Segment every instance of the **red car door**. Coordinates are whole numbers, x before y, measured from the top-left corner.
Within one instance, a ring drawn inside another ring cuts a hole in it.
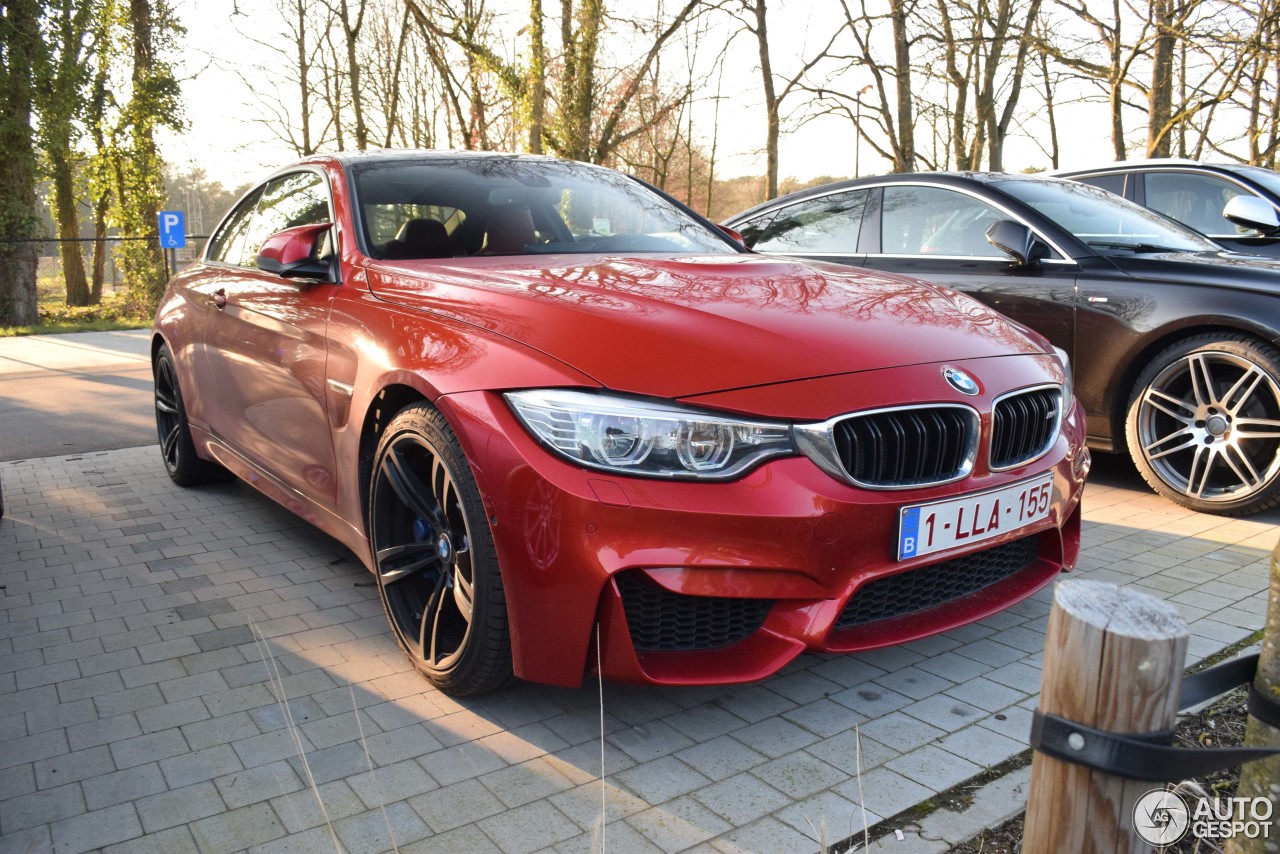
[[[268,237],[286,228],[333,221],[329,196],[322,173],[307,170],[276,177],[265,185],[240,251],[239,265],[227,267],[218,282],[218,308],[209,315],[205,328],[206,375],[213,389],[209,418],[213,433],[251,463],[322,506],[334,507],[335,486],[333,445],[325,408],[326,325],[338,284],[305,279],[288,279],[259,270],[254,263],[261,245]]]

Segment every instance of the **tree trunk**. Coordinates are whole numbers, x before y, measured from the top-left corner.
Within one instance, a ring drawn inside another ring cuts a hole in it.
[[[778,151],[780,127],[779,105],[776,96],[771,62],[767,24],[766,0],[754,0],[752,7],[755,25],[752,29],[756,36],[762,81],[764,92],[764,102],[766,117],[766,175],[765,200],[775,198],[778,194],[778,180],[779,158]]]
[[[1051,166],[1055,170],[1060,167],[1059,159],[1060,155],[1053,87],[1049,72],[1049,59],[1046,52],[1039,52],[1040,67],[1044,82],[1044,95],[1045,107],[1049,130],[1050,147],[1049,151]]]
[[[108,247],[106,242],[107,226],[107,216],[109,208],[110,197],[108,193],[103,191],[96,202],[94,212],[94,236],[91,293],[91,304],[97,304],[101,302],[104,287]]]
[[[134,96],[127,110],[132,124],[123,131],[131,134],[130,149],[117,158],[118,188],[116,203],[119,210],[121,230],[130,235],[152,235],[158,228],[158,214],[164,199],[163,166],[154,138],[155,125],[172,121],[165,113],[166,104],[157,96],[172,79],[156,61],[155,23],[151,0],[131,0],[129,21],[133,32],[133,59],[132,80]],[[158,240],[125,242],[119,252],[130,292],[130,309],[141,314],[155,311],[164,290],[168,276],[167,264]]]
[[[66,305],[71,306],[83,306],[93,304],[92,295],[87,281],[79,241],[80,231],[71,161],[71,153],[68,146],[63,151],[51,152],[54,204],[60,241],[59,245],[65,288]]]
[[[1152,77],[1148,95],[1148,129],[1147,158],[1168,158],[1170,151],[1170,122],[1172,114],[1173,60],[1175,45],[1175,33],[1173,27],[1173,0],[1151,0],[1151,12],[1156,28],[1152,58]]]
[[[530,61],[529,72],[530,122],[528,144],[531,153],[542,154],[545,113],[546,91],[545,50],[544,39],[544,18],[542,0],[531,0],[530,9]]]
[[[1280,755],[1244,764],[1235,797],[1251,799],[1257,797],[1270,799],[1273,806],[1269,837],[1250,840],[1238,835],[1230,840],[1226,848],[1227,854],[1275,854],[1280,851]],[[1280,543],[1272,555],[1268,615],[1264,630],[1260,663],[1254,685],[1257,690],[1275,700],[1280,700]],[[1251,746],[1280,747],[1280,730],[1249,716],[1244,745]]]
[[[1014,70],[1009,86],[1009,93],[999,120],[995,124],[989,142],[988,168],[992,171],[1003,171],[1003,149],[1021,93],[1026,72],[1027,59],[1034,39],[1034,28],[1039,15],[1041,0],[1032,0],[1028,8],[1017,51]],[[1051,134],[1057,135],[1051,113],[1049,119]],[[1054,168],[1056,168],[1056,150],[1054,156]]]
[[[1111,115],[1111,135],[1113,146],[1113,154],[1117,162],[1126,160],[1126,147],[1124,138],[1123,115],[1123,72],[1121,56],[1121,12],[1119,0],[1113,0],[1113,11],[1115,26],[1110,52],[1109,107]]]
[[[345,46],[347,62],[347,73],[355,125],[354,131],[357,150],[365,150],[368,146],[368,131],[364,117],[360,66],[357,56],[357,42],[362,26],[365,9],[365,0],[360,0],[359,11],[353,24],[350,18],[350,8],[347,0],[342,0],[340,7],[345,38]]]
[[[898,144],[895,148],[893,169],[895,173],[915,171],[916,156],[914,136],[915,130],[914,110],[910,60],[910,45],[908,40],[906,3],[902,0],[892,0],[891,13],[894,43]]]
[[[307,7],[304,0],[295,0],[294,9],[296,16],[296,41],[298,68],[299,98],[302,148],[299,154],[305,157],[316,153],[311,138],[311,102],[311,86],[309,78],[311,67],[308,55],[306,40]]]
[[[36,278],[36,249],[34,243],[20,241],[33,236],[37,226],[35,183],[35,159],[31,121],[33,88],[32,76],[36,51],[42,49],[38,34],[39,5],[33,0],[6,0],[0,22],[0,150],[0,250],[0,326],[34,324],[38,322]]]

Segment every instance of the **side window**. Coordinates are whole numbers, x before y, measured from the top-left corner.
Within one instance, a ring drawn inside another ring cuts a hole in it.
[[[211,239],[207,256],[208,261],[228,263],[239,263],[240,250],[258,200],[261,195],[261,186],[245,198],[235,209]]]
[[[304,225],[313,225],[331,221],[324,179],[320,175],[310,172],[297,172],[275,178],[268,182],[262,194],[239,257],[240,266],[254,266],[259,250],[268,237],[287,228]]]
[[[857,254],[860,231],[869,191],[860,190],[844,193],[838,193],[796,203],[780,210],[768,220],[762,218],[754,230],[748,229],[743,232],[748,246],[759,252],[800,253],[811,252]]]
[[[1237,232],[1236,227],[1222,217],[1223,208],[1230,199],[1240,195],[1247,195],[1248,191],[1229,181],[1213,176],[1183,172],[1149,172],[1144,175],[1145,198],[1146,206],[1208,235],[1234,236]]]
[[[943,188],[907,186],[889,186],[884,188],[882,211],[882,253],[901,255],[945,255],[975,257],[1006,257],[986,240],[986,230],[991,223],[1007,217],[991,206],[966,194]]]
[[[1124,197],[1127,175],[1122,173],[1093,176],[1073,177],[1072,179],[1110,192]]]
[[[768,212],[760,216],[732,227],[742,235],[744,243],[750,248],[754,249],[776,215],[776,212]]]

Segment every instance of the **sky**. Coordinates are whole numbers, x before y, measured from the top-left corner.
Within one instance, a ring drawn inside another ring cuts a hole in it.
[[[175,12],[187,31],[181,63],[188,129],[180,135],[170,134],[160,140],[164,157],[179,168],[199,167],[211,178],[232,187],[251,181],[297,158],[289,148],[272,139],[255,120],[263,115],[235,70],[248,70],[262,50],[240,33],[266,31],[273,26],[269,16],[250,0],[176,0]],[[764,111],[756,45],[747,33],[731,42],[723,99],[719,110],[718,173],[722,178],[763,174]],[[829,117],[798,126],[786,124],[780,146],[780,176],[808,180],[825,175],[841,177],[854,175],[856,135],[848,119]],[[826,6],[797,0],[778,0],[770,8],[772,55],[777,75],[790,74],[818,38],[824,43],[836,22],[821,17]],[[1064,169],[1108,162],[1112,159],[1101,104],[1065,108],[1059,116]],[[1048,158],[1028,139],[1011,139],[1006,147],[1006,170],[1048,166]],[[889,165],[864,143],[858,160],[863,175],[887,171]],[[714,110],[709,98],[696,108],[694,125],[709,137]],[[854,91],[872,80],[865,70],[841,82],[846,91]]]

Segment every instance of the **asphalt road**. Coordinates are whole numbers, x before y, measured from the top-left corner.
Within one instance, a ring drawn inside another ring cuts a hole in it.
[[[14,337],[0,339],[0,461],[8,461],[134,447],[156,442],[149,350],[149,329],[116,332]]]

